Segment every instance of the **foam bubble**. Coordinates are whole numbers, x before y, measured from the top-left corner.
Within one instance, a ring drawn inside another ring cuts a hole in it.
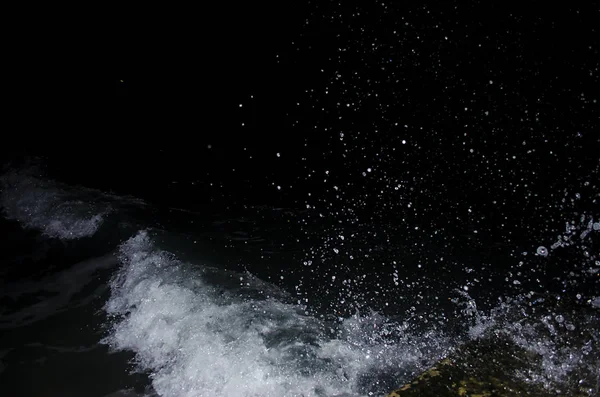
[[[546,247],[542,246],[539,246],[537,249],[537,254],[541,256],[546,256],[548,255],[548,251]]]

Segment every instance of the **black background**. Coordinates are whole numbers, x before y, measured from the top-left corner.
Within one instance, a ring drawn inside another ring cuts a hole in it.
[[[7,49],[15,53],[6,60],[12,71],[5,76],[8,120],[3,151],[10,158],[33,155],[44,156],[49,172],[67,181],[137,195],[163,205],[189,208],[211,202],[228,205],[263,204],[303,208],[307,205],[363,211],[367,219],[387,217],[466,232],[487,227],[492,239],[514,240],[515,233],[538,234],[560,221],[565,212],[564,195],[584,194],[573,211],[596,209],[598,162],[598,70],[597,7],[559,6],[502,7],[478,1],[465,5],[451,2],[436,6],[366,2],[304,2],[296,4],[212,4],[186,9],[141,6],[121,9],[40,10],[22,13],[17,20],[22,21]],[[361,176],[368,167],[374,169],[371,179]]]

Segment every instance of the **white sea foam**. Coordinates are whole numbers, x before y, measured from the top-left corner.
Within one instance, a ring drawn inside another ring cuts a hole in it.
[[[8,219],[16,220],[26,227],[40,231],[46,236],[63,240],[72,240],[93,236],[102,225],[106,217],[118,207],[130,204],[143,207],[145,203],[141,200],[130,197],[119,197],[111,195],[92,189],[68,186],[55,181],[41,178],[32,168],[22,170],[11,170],[0,176],[0,207],[4,216]]]
[[[0,203],[6,218],[16,220],[29,228],[39,230],[49,237],[67,240],[91,236],[96,232],[111,209],[106,203],[94,205],[92,200],[82,200],[82,191],[75,192],[70,188],[37,178],[25,172],[18,172],[12,171],[0,176],[0,183],[2,190],[0,197]]]
[[[282,302],[256,280],[242,280],[243,289],[232,292],[207,282],[201,271],[177,260],[167,253],[155,249],[147,232],[142,232],[121,246],[121,259],[124,265],[112,282],[112,295],[105,307],[107,312],[114,316],[114,327],[105,342],[117,349],[127,349],[136,352],[140,366],[151,371],[153,386],[160,396],[353,396],[379,394],[393,386],[385,383],[382,374],[391,375],[394,387],[403,377],[409,378],[441,356],[447,344],[446,340],[434,334],[409,335],[398,327],[386,326],[376,314],[352,317],[334,326],[304,313],[301,307]]]

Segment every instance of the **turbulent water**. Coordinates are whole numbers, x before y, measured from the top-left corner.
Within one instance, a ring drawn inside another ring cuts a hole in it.
[[[546,387],[553,392],[581,382],[590,396],[599,392],[594,380],[599,370],[600,296],[567,293],[545,296],[526,291],[479,302],[468,289],[449,284],[447,293],[434,286],[444,284],[433,275],[411,279],[413,271],[396,262],[373,278],[373,271],[341,274],[306,262],[307,253],[333,250],[336,246],[303,244],[307,230],[302,211],[254,207],[243,214],[199,213],[157,209],[139,200],[40,178],[34,170],[12,170],[2,175],[3,243],[0,333],[0,382],[10,395],[167,396],[380,396],[408,381],[468,340],[503,335],[540,358],[515,375]],[[580,233],[598,234],[597,220],[584,219]],[[599,271],[593,262],[572,279],[597,277]],[[377,259],[376,241],[361,241]],[[559,246],[537,249],[542,257]]]

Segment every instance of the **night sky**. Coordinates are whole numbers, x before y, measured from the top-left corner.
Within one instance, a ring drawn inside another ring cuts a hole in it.
[[[437,230],[472,235],[482,245],[554,238],[559,227],[584,211],[598,213],[599,88],[598,7],[571,5],[512,8],[480,2],[426,6],[408,3],[312,1],[294,5],[212,5],[196,10],[111,10],[106,18],[82,18],[72,30],[58,24],[32,39],[15,63],[21,77],[13,82],[18,88],[11,104],[19,121],[10,128],[17,143],[3,148],[10,156],[42,155],[50,172],[66,181],[140,196],[159,205],[190,208],[213,204],[235,207],[256,204],[315,209],[342,223],[387,222],[428,231]]]

